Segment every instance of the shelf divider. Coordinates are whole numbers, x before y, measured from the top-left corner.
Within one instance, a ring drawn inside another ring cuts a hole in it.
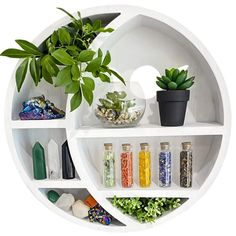
[[[191,124],[187,124],[183,126],[175,127],[165,127],[158,125],[151,124],[145,125],[140,125],[136,127],[130,128],[124,128],[120,129],[116,128],[109,128],[109,129],[97,126],[93,127],[82,127],[78,129],[70,132],[71,138],[89,138],[112,137],[145,137],[150,136],[148,137],[163,136],[180,136],[203,135],[222,135],[224,132],[224,126],[220,124],[216,123],[202,123],[199,122]]]
[[[32,129],[49,128],[66,128],[66,120],[64,119],[54,119],[50,120],[13,120],[11,121],[11,125],[12,129],[27,129],[34,128]]]
[[[32,184],[38,188],[78,188],[78,189],[82,188],[86,188],[82,181],[79,179],[75,179],[67,180],[63,179],[55,180],[46,179],[44,180],[32,180]]]
[[[142,188],[137,185],[135,182],[132,188],[122,188],[122,186],[118,184],[117,183],[116,187],[107,189],[107,188],[100,186],[99,185],[98,191],[103,194],[103,196],[107,198],[111,198],[115,196],[118,197],[171,197],[188,198],[192,196],[194,194],[199,190],[199,185],[195,182],[194,182],[192,187],[190,188],[183,188],[173,183],[172,183],[171,187],[161,187],[157,186],[153,181],[150,186],[150,187],[146,188]]]

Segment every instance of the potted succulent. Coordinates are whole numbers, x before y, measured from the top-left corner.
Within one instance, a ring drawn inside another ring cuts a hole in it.
[[[190,91],[188,90],[194,83],[194,76],[188,78],[188,70],[182,70],[175,68],[165,69],[165,74],[160,77],[158,75],[156,83],[160,88],[165,91],[157,91],[156,98],[159,104],[159,108],[161,124],[163,126],[182,126],[184,123],[185,116],[187,103],[189,99],[190,95]]]

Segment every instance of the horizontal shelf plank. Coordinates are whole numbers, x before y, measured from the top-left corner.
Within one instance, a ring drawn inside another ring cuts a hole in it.
[[[82,182],[81,180],[77,179],[72,179],[68,180],[64,179],[54,180],[46,179],[44,180],[32,180],[33,185],[34,185],[38,188],[86,188]]]
[[[101,186],[100,185],[99,190],[103,195],[103,196],[107,198],[111,198],[115,196],[120,197],[173,197],[188,198],[192,196],[199,188],[199,185],[195,182],[194,182],[192,187],[190,188],[184,188],[180,187],[173,183],[172,182],[171,187],[160,187],[156,184],[153,181],[150,186],[151,187],[145,188],[143,188],[139,187],[135,182],[134,185],[130,188],[123,188],[120,184],[116,184],[116,186],[112,188],[106,188]]]
[[[11,125],[12,129],[18,129],[41,128],[64,128],[66,127],[66,123],[65,119],[54,119],[52,120],[15,120],[11,121]]]
[[[111,137],[145,137],[150,136],[148,137],[163,136],[180,136],[203,135],[219,135],[223,134],[224,130],[224,126],[220,124],[216,123],[201,123],[197,123],[187,124],[183,126],[175,127],[165,127],[151,124],[147,125],[141,125],[136,127],[130,128],[113,128],[91,127],[83,127],[71,132],[71,138],[88,138]]]

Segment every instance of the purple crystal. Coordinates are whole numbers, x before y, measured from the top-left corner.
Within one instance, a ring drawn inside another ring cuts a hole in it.
[[[49,100],[45,100],[44,94],[40,96],[31,98],[30,99],[23,102],[23,109],[19,114],[20,119],[23,120],[46,120],[62,118],[65,116],[65,112],[55,107],[53,103],[52,104]]]
[[[92,222],[100,222],[101,224],[108,225],[110,224],[112,220],[112,216],[107,212],[106,212],[98,203],[95,207],[90,209],[88,213],[89,215],[89,220]]]

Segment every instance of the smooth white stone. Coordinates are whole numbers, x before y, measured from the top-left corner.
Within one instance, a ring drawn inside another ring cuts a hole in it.
[[[63,193],[60,197],[55,204],[56,206],[65,211],[70,211],[72,205],[74,204],[75,200],[74,196],[71,194]]]
[[[79,200],[78,200],[72,205],[72,209],[73,215],[77,217],[82,219],[83,218],[88,217],[88,212],[90,209],[88,206],[83,203],[83,201]]]
[[[59,179],[61,177],[60,164],[60,160],[58,144],[52,139],[51,139],[48,144],[47,151],[48,160],[48,164],[49,178],[52,179]]]

